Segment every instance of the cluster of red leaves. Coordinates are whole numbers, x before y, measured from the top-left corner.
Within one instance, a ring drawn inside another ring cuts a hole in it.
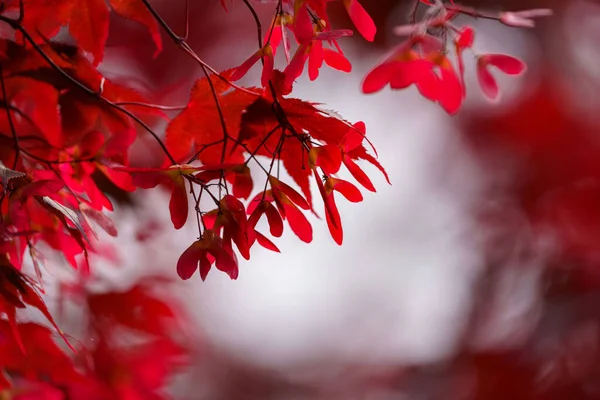
[[[276,14],[264,39],[265,43],[261,48],[244,62],[231,76],[231,80],[235,81],[243,77],[258,60],[262,60],[263,64],[261,79],[262,86],[266,87],[273,75],[274,65],[274,60],[278,47],[282,44],[287,64],[284,72],[284,79],[282,89],[283,95],[292,92],[292,84],[302,73],[307,62],[309,78],[314,81],[318,78],[320,69],[324,63],[337,70],[345,72],[351,72],[352,68],[350,61],[346,58],[336,39],[351,35],[353,31],[345,29],[332,30],[326,7],[327,0],[286,0],[278,3]],[[344,0],[343,3],[352,21],[362,36],[367,40],[373,42],[376,32],[376,28],[372,19],[357,0]],[[293,55],[289,54],[291,45],[285,30],[290,30],[298,46]],[[331,48],[324,47],[324,42],[328,43]]]
[[[467,50],[473,51],[475,34],[473,28],[469,26],[457,27],[452,21],[460,15],[466,15],[496,19],[510,26],[518,26],[529,27],[533,26],[533,17],[550,15],[552,11],[545,9],[528,10],[521,12],[504,12],[493,15],[485,15],[472,9],[453,4],[446,4],[441,1],[420,1],[430,7],[425,13],[422,21],[396,27],[395,34],[402,36],[409,35],[409,39],[399,45],[378,65],[365,76],[362,85],[362,92],[367,93],[378,92],[389,84],[392,89],[404,89],[414,84],[423,97],[439,104],[448,114],[455,114],[461,106],[466,94],[463,54]],[[480,87],[487,98],[494,100],[500,95],[497,83],[489,68],[494,67],[507,74],[512,75],[521,74],[526,68],[525,64],[517,58],[503,54],[476,54],[477,74]],[[455,64],[450,60],[454,49]],[[415,17],[419,2],[415,7]]]
[[[182,325],[181,316],[169,302],[159,298],[154,292],[156,287],[163,286],[169,281],[158,278],[145,278],[127,291],[85,295],[85,303],[88,309],[89,318],[87,331],[91,340],[77,355],[76,364],[81,366],[83,378],[80,382],[72,383],[68,389],[68,399],[78,399],[165,399],[163,391],[171,375],[186,364],[187,349],[179,343]]]
[[[364,146],[365,124],[352,124],[319,110],[316,104],[286,97],[309,55],[312,72],[317,62],[345,59],[336,42],[337,52],[322,48],[322,42],[341,37],[326,28],[325,2],[298,3],[294,6],[306,19],[292,28],[300,46],[295,59],[283,73],[272,69],[263,88],[242,89],[230,83],[239,71],[229,71],[199,79],[193,87],[188,106],[169,122],[164,143],[150,127],[153,118],[164,116],[159,108],[147,103],[141,93],[107,80],[96,68],[103,56],[108,29],[108,4],[115,13],[146,25],[160,50],[159,17],[147,2],[89,1],[82,3],[67,0],[50,2],[8,1],[0,6],[0,22],[6,29],[0,41],[0,141],[0,182],[2,186],[0,202],[1,310],[8,320],[2,332],[6,343],[0,369],[6,375],[1,388],[14,397],[38,396],[80,398],[159,398],[155,391],[163,386],[171,361],[183,353],[156,322],[161,315],[172,316],[168,307],[136,288],[126,293],[86,297],[91,319],[88,330],[95,343],[78,348],[75,359],[66,355],[54,344],[49,330],[38,325],[17,323],[16,308],[37,307],[60,332],[39,294],[36,281],[21,272],[26,254],[31,257],[41,286],[42,245],[56,250],[84,274],[89,274],[88,254],[95,251],[96,224],[110,235],[118,235],[115,225],[103,212],[114,207],[99,185],[100,177],[125,191],[166,185],[171,191],[170,211],[174,227],[180,229],[188,220],[188,190],[193,194],[199,229],[198,239],[183,253],[177,266],[180,276],[187,279],[199,268],[203,280],[213,264],[236,279],[239,270],[234,246],[246,260],[254,243],[275,251],[279,250],[257,227],[264,214],[274,237],[282,236],[284,219],[302,241],[312,241],[312,228],[303,212],[314,212],[309,182],[314,176],[324,201],[327,221],[336,243],[342,241],[342,222],[333,197],[336,190],[354,203],[363,199],[355,185],[334,177],[343,164],[364,188],[375,191],[370,180],[355,162],[361,158],[384,170]],[[141,128],[155,137],[167,156],[163,168],[130,168],[127,152]],[[358,2],[346,2],[350,14],[362,33],[372,39],[376,29]],[[123,343],[119,325],[155,337],[136,349]],[[266,173],[264,185],[247,208],[239,199],[249,199],[255,186],[249,170],[253,161]],[[278,178],[280,163],[286,169],[303,194]],[[55,38],[65,27],[77,46],[63,44]],[[318,33],[307,35],[317,10],[321,16]],[[65,364],[50,372],[47,359],[63,359]],[[200,199],[208,196],[215,207],[201,210]],[[282,3],[278,5],[278,18],[289,19],[283,13]],[[259,160],[267,158],[270,165],[266,169]]]
[[[33,249],[38,242],[42,242],[63,253],[72,266],[77,267],[76,255],[92,250],[91,241],[96,235],[91,226],[92,221],[113,236],[117,234],[114,224],[101,212],[105,209],[112,210],[111,202],[96,184],[97,175],[102,174],[121,189],[131,191],[135,189],[130,176],[113,168],[113,163],[127,163],[126,150],[135,138],[136,132],[133,123],[125,114],[117,112],[111,105],[123,101],[138,101],[142,97],[130,89],[118,86],[102,77],[80,51],[73,47],[49,43],[26,49],[4,39],[0,44],[3,49],[1,83],[5,110],[0,117],[2,147],[0,153],[3,192],[1,206],[2,214],[0,246],[10,255],[11,263],[20,270],[26,248]],[[103,100],[82,88],[101,88]],[[66,77],[72,75],[82,87],[75,87]]]
[[[238,68],[217,73],[196,54],[182,37],[177,37],[147,0],[132,1],[110,0],[9,0],[0,3],[0,227],[0,310],[7,320],[0,325],[0,367],[2,388],[15,398],[160,399],[158,392],[183,350],[166,334],[163,321],[174,321],[169,307],[148,294],[145,286],[138,286],[128,292],[86,296],[90,316],[89,333],[95,342],[82,347],[74,359],[65,355],[55,345],[47,329],[35,324],[19,324],[15,310],[29,305],[41,311],[51,324],[56,325],[37,291],[35,280],[21,272],[25,256],[29,254],[41,285],[41,245],[56,250],[83,274],[89,274],[88,254],[95,252],[95,224],[112,236],[118,235],[115,225],[103,212],[114,207],[99,183],[103,179],[124,191],[162,186],[170,190],[169,212],[175,229],[181,229],[188,220],[191,194],[199,235],[178,259],[177,273],[186,280],[197,271],[204,280],[213,265],[234,279],[238,276],[237,253],[247,260],[255,243],[274,252],[279,249],[260,229],[259,222],[267,222],[270,236],[281,237],[285,220],[296,237],[308,244],[314,237],[306,213],[316,213],[311,192],[311,180],[317,185],[331,237],[340,245],[343,239],[342,220],[336,204],[336,191],[352,203],[364,199],[355,184],[335,176],[343,167],[367,191],[375,191],[372,181],[356,162],[365,160],[389,177],[371,152],[364,122],[350,123],[319,108],[318,104],[290,97],[294,83],[308,63],[309,79],[316,80],[323,64],[348,73],[352,66],[336,41],[353,31],[332,28],[325,0],[277,0],[273,20],[257,51]],[[107,79],[96,69],[103,58],[111,11],[148,29],[158,52],[162,49],[160,26],[179,48],[200,65],[205,75],[193,85],[188,105],[169,121],[164,140],[150,126],[168,108],[148,103],[142,94]],[[426,97],[439,102],[451,113],[457,109],[464,94],[461,74],[457,75],[445,54],[447,43],[419,33],[365,79],[375,90],[390,82],[395,89],[415,83]],[[455,43],[458,54],[473,45],[473,30],[453,28],[451,21],[466,9],[438,2],[422,2],[433,10],[418,28],[441,27]],[[166,156],[160,168],[132,168],[127,152],[141,130],[154,138]],[[496,93],[495,83],[486,68],[492,64],[511,74],[521,72],[523,64],[507,56],[489,55],[480,57],[480,80],[488,94]],[[373,41],[376,27],[358,0],[342,0],[351,20],[364,39]],[[263,64],[261,87],[242,88],[235,84],[259,59]],[[531,14],[503,14],[498,19],[507,24],[525,26]],[[138,348],[123,342],[123,329],[136,332],[146,339]],[[275,54],[281,45],[288,61],[282,71],[275,68]],[[261,169],[265,177],[256,185],[250,167]],[[284,181],[279,169],[284,168],[299,191]],[[297,46],[293,55],[288,33],[292,33]],[[50,369],[48,359],[61,364]],[[244,2],[252,13],[257,16],[250,2]],[[19,389],[8,389],[12,381]]]
[[[170,212],[175,229],[181,228],[188,219],[188,191],[199,185],[200,193],[194,195],[200,233],[199,238],[181,255],[177,269],[182,278],[187,279],[199,268],[203,280],[213,264],[234,279],[238,276],[238,265],[233,243],[244,259],[249,259],[251,247],[256,243],[270,250],[279,251],[271,241],[255,228],[263,215],[268,220],[271,235],[278,238],[283,232],[283,221],[287,220],[292,231],[304,242],[312,242],[312,228],[303,211],[314,211],[309,179],[313,176],[325,205],[325,213],[330,232],[337,243],[341,244],[343,236],[341,219],[334,201],[333,191],[337,191],[353,202],[362,201],[362,195],[353,184],[334,177],[343,164],[355,179],[367,190],[375,191],[373,184],[355,161],[361,159],[368,161],[385,173],[381,166],[365,147],[365,125],[361,122],[353,125],[320,111],[315,104],[283,96],[276,91],[282,86],[273,84],[273,88],[251,88],[252,92],[228,91],[228,84],[214,76],[209,79],[203,78],[194,85],[188,106],[170,122],[166,132],[166,147],[176,160],[200,161],[201,166],[193,166],[188,163],[152,169],[122,168],[132,174],[136,185],[143,188],[151,188],[163,183],[171,189]],[[257,193],[247,207],[239,200],[249,198],[254,188],[254,182],[250,174],[249,165],[252,160],[268,175],[264,187]],[[276,162],[281,163],[301,190],[302,194],[275,176],[273,167]],[[206,192],[214,205],[213,209],[200,210],[200,196]],[[212,87],[219,100],[220,110],[213,108],[208,87]],[[284,79],[281,72],[274,70],[276,83],[281,83]],[[259,160],[261,156],[271,160],[269,167],[263,165]],[[203,131],[193,129],[200,123],[204,125]],[[226,71],[222,76],[228,76],[232,71]]]
[[[136,138],[136,123],[143,128],[158,112],[154,109],[138,105],[144,102],[143,96],[131,89],[115,84],[100,74],[96,68],[102,58],[108,30],[109,9],[104,1],[7,1],[0,6],[0,23],[3,27],[0,45],[0,185],[0,312],[7,320],[0,320],[0,396],[15,399],[160,399],[166,380],[185,352],[167,333],[167,325],[172,327],[175,316],[170,305],[156,298],[149,290],[150,282],[141,283],[127,292],[85,296],[91,321],[86,332],[93,342],[76,344],[62,334],[41,297],[41,273],[43,258],[38,248],[45,246],[60,252],[70,264],[89,275],[88,254],[95,251],[94,243],[98,237],[92,225],[97,225],[109,235],[117,235],[116,226],[102,211],[113,209],[112,203],[98,185],[101,176],[124,191],[135,191],[131,176],[114,168],[128,163],[127,150]],[[117,14],[147,25],[159,50],[161,45],[157,22],[142,2],[111,1],[110,6]],[[37,308],[56,329],[76,355],[70,355],[58,347],[50,330],[38,324],[17,322],[17,310],[27,307]],[[66,26],[77,47],[50,40]],[[36,270],[38,282],[21,271],[27,254]],[[125,330],[134,331],[136,346],[122,339],[127,337]]]
[[[65,292],[78,295],[72,300],[84,305],[86,320],[80,325],[86,333],[86,341],[76,343],[69,354],[57,346],[50,330],[35,323],[17,323],[12,319],[0,322],[0,394],[16,400],[43,399],[61,400],[118,399],[126,400],[141,399],[166,399],[163,391],[171,375],[186,363],[187,351],[178,341],[176,331],[181,328],[181,316],[175,312],[172,304],[158,297],[154,292],[157,285],[165,286],[164,279],[146,278],[125,292],[109,292],[98,294],[83,292],[77,288],[64,288]],[[54,323],[40,297],[27,286],[27,280],[10,265],[2,265],[2,297],[10,300],[18,307],[24,307],[24,303],[37,307]]]
[[[148,29],[155,44],[157,55],[162,49],[162,41],[157,22],[142,1],[105,0],[86,0],[82,1],[64,0],[9,0],[3,3],[3,15],[10,16],[16,16],[21,19],[21,23],[24,29],[29,32],[38,44],[44,43],[47,38],[54,37],[62,27],[67,27],[70,35],[76,42],[78,47],[92,56],[93,64],[97,65],[103,60],[105,44],[109,33],[109,18],[111,10],[123,18],[142,24]],[[22,39],[23,32],[16,32],[15,39]]]

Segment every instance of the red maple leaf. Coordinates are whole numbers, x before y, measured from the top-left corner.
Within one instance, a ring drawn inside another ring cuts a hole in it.
[[[22,323],[11,326],[11,322],[0,321],[0,390],[13,386],[2,380],[5,372],[19,376],[27,377],[31,381],[41,383],[46,380],[58,385],[69,385],[83,380],[83,376],[76,369],[70,357],[58,347],[53,339],[51,331],[44,327],[34,323]],[[21,343],[27,343],[27,350],[23,352]],[[23,391],[20,385],[14,389]]]
[[[19,349],[24,353],[27,353],[23,342],[21,336],[16,319],[16,308],[24,308],[28,305],[38,309],[54,327],[61,336],[67,345],[70,345],[63,333],[57,325],[47,308],[43,300],[34,288],[31,280],[25,275],[13,267],[6,255],[0,255],[0,312],[5,314]]]
[[[185,354],[183,349],[168,338],[159,338],[134,346],[116,345],[101,337],[90,355],[92,364],[87,367],[86,381],[69,385],[68,389],[69,397],[78,400],[102,400],[107,399],[130,400],[146,399],[151,400],[167,400],[166,395],[162,392],[170,376],[175,369],[185,365]]]
[[[206,78],[199,79],[193,86],[187,107],[171,121],[166,131],[166,145],[172,156],[177,160],[183,162],[189,157],[192,150],[197,154],[197,158],[205,164],[217,164],[227,162],[243,162],[240,152],[231,154],[232,149],[237,147],[235,143],[229,140],[227,149],[223,149],[225,142],[225,133],[235,140],[238,136],[242,114],[245,109],[258,97],[240,90],[227,91],[232,87],[214,75],[210,75],[210,81],[213,87]],[[232,70],[221,73],[225,77],[230,77]],[[215,95],[219,102],[219,109],[215,101]]]
[[[94,65],[98,65],[103,59],[105,43],[108,37],[110,8],[122,17],[138,22],[145,26],[150,32],[158,53],[162,48],[162,42],[157,22],[141,1],[109,0],[110,7],[105,0],[21,0],[9,2],[6,12],[20,11],[19,2],[22,2],[23,20],[22,25],[37,40],[41,43],[47,38],[51,38],[57,34],[61,27],[68,26],[69,32],[83,50],[90,52],[94,59]]]
[[[92,319],[91,323],[95,329],[106,333],[115,332],[120,328],[126,328],[136,332],[158,337],[166,337],[179,323],[182,318],[181,313],[176,311],[172,303],[168,298],[161,298],[155,291],[156,286],[170,283],[166,280],[149,277],[141,280],[126,291],[112,291],[104,293],[90,294],[86,298]]]

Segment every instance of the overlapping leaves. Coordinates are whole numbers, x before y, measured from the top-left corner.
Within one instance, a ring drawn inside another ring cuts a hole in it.
[[[62,335],[40,296],[36,282],[21,271],[26,253],[30,255],[40,282],[42,257],[37,245],[43,244],[60,252],[70,264],[89,275],[88,256],[99,237],[93,228],[97,226],[113,237],[117,232],[115,224],[102,212],[114,208],[98,176],[125,192],[166,186],[170,192],[169,211],[175,230],[195,218],[199,235],[178,259],[177,272],[185,280],[198,272],[203,281],[214,266],[234,279],[239,275],[238,254],[248,260],[256,244],[274,252],[280,251],[270,237],[282,237],[286,225],[304,243],[314,240],[309,215],[318,213],[311,189],[316,184],[329,232],[336,243],[343,242],[342,217],[335,200],[359,202],[364,198],[356,184],[337,175],[344,169],[364,189],[375,192],[375,186],[358,161],[367,161],[386,175],[366,137],[365,123],[351,123],[320,109],[318,104],[290,97],[296,80],[307,67],[309,79],[316,81],[324,64],[347,73],[353,68],[338,42],[354,33],[348,29],[334,29],[327,13],[327,0],[277,0],[272,24],[250,56],[236,68],[216,75],[182,38],[165,29],[176,44],[202,66],[205,77],[194,82],[187,106],[168,122],[164,140],[150,126],[162,107],[148,104],[142,94],[108,80],[95,68],[102,62],[111,12],[142,25],[149,33],[158,53],[163,48],[158,26],[166,24],[147,1],[111,0],[10,0],[0,4],[0,23],[5,30],[0,41],[0,292],[0,310],[7,318],[0,326],[0,395],[12,395],[11,380],[20,379],[29,396],[83,399],[161,398],[157,391],[186,351],[167,334],[165,326],[176,321],[174,310],[139,284],[127,292],[84,295],[90,316],[89,332],[96,342],[79,350],[85,355],[72,361],[52,342],[50,331],[35,324],[18,324],[16,310],[29,306],[38,309]],[[420,1],[434,10],[423,23],[399,29],[411,38],[365,77],[364,92],[376,92],[388,84],[396,90],[415,84],[421,93],[453,114],[460,106],[465,95],[462,54],[473,47],[474,32],[469,28],[458,29],[451,24],[456,15],[469,13],[452,2]],[[478,57],[479,82],[488,97],[497,97],[498,87],[488,68],[495,67],[509,74],[520,74],[525,68],[519,60],[503,55],[488,54]],[[127,154],[140,129],[150,134],[166,155],[160,167],[131,167]],[[367,40],[373,42],[377,29],[359,0],[342,0],[343,5],[357,31]],[[508,25],[524,26],[541,12],[502,13],[495,18]],[[242,88],[235,84],[258,62],[262,62],[261,87]],[[428,27],[442,27],[455,47],[457,67],[447,57],[447,43],[426,33]],[[139,347],[125,346],[118,337],[125,330],[144,338]],[[278,71],[274,56],[283,48],[286,64]],[[76,46],[61,44],[59,32],[67,33]],[[55,370],[50,369],[49,358],[58,363]]]
[[[157,169],[122,169],[133,174],[138,186],[148,188],[163,183],[171,188],[170,210],[174,227],[178,229],[187,221],[189,204],[186,193],[198,185],[200,193],[210,193],[215,208],[195,209],[199,224],[199,238],[180,257],[177,269],[183,279],[190,278],[197,269],[204,280],[213,264],[234,279],[239,275],[235,248],[247,260],[250,256],[250,250],[255,243],[270,250],[279,251],[273,242],[256,229],[262,215],[266,215],[273,236],[278,237],[283,233],[283,221],[287,221],[292,231],[305,243],[313,240],[312,228],[304,212],[313,211],[313,197],[310,190],[312,175],[317,176],[317,185],[323,185],[319,173],[326,175],[326,191],[320,193],[326,205],[326,217],[335,242],[342,243],[341,223],[330,188],[337,187],[334,176],[344,164],[353,176],[368,190],[375,190],[370,180],[354,161],[364,158],[383,171],[382,167],[364,146],[365,128],[363,123],[353,125],[318,109],[316,104],[284,96],[269,88],[251,88],[247,91],[233,90],[218,76],[198,80],[192,89],[188,106],[167,126],[166,147],[176,160],[199,161],[199,166],[183,164]],[[282,165],[303,194],[276,177],[274,164]],[[254,182],[249,167],[260,168],[265,174],[260,183]],[[250,201],[247,207],[239,200],[248,198],[254,188],[262,188]],[[284,75],[278,71],[273,71],[275,79]],[[350,182],[345,183],[351,187],[354,192],[359,192]],[[360,201],[357,196],[351,196],[351,201]],[[222,75],[229,76],[231,70]]]

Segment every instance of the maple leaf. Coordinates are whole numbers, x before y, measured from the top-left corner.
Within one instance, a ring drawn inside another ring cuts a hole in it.
[[[161,298],[155,293],[153,288],[159,284],[163,285],[170,282],[154,277],[150,277],[141,280],[126,291],[112,291],[104,293],[92,294],[87,295],[87,304],[90,310],[95,328],[106,332],[115,331],[119,326],[157,337],[165,337],[179,321],[181,317],[180,313],[176,312],[169,299]]]
[[[95,346],[87,352],[87,365],[85,379],[77,381],[65,387],[69,398],[78,399],[95,400],[114,399],[129,400],[137,399],[162,400],[166,399],[161,392],[173,371],[187,364],[186,350],[169,338],[158,338],[135,345],[125,346],[121,344],[117,344],[100,335]]]
[[[89,293],[79,284],[69,284],[62,286],[65,293],[76,295],[78,300],[83,293],[90,314],[87,329],[93,340],[81,350],[77,363],[85,374],[82,379],[63,386],[69,398],[90,400],[119,399],[163,399],[162,389],[167,384],[167,380],[177,367],[187,365],[187,349],[173,339],[174,328],[179,326],[182,321],[182,316],[172,299],[159,296],[157,290],[172,280],[159,276],[148,276],[142,278],[128,290],[97,293]],[[121,340],[124,334],[128,335],[135,334],[135,342]]]
[[[67,345],[72,348],[63,333],[57,325],[39,294],[35,290],[32,286],[32,282],[23,274],[15,268],[3,253],[0,257],[0,311],[6,314],[8,322],[13,333],[16,342],[23,353],[27,353],[21,337],[16,319],[16,308],[25,308],[27,304],[38,309],[54,327],[61,336]]]
[[[103,59],[104,47],[109,31],[109,11],[104,0],[78,0],[76,5],[72,4],[71,14],[68,19],[69,31],[71,35],[83,49],[90,52],[93,56],[95,65],[99,64]]]
[[[21,0],[10,2],[5,11],[15,11],[20,12],[19,6],[23,7],[22,26],[30,32],[36,41],[42,42],[44,37],[52,37],[56,35],[62,26],[66,24],[72,12],[73,4],[73,0]],[[17,38],[23,40],[18,35]]]
[[[40,179],[35,181],[32,180],[28,183],[12,191],[9,198],[9,214],[13,225],[18,226],[28,226],[28,217],[26,208],[29,200],[35,195],[37,200],[42,196],[47,196],[55,193],[61,190],[65,186],[61,181],[54,179]]]
[[[340,144],[343,155],[343,163],[355,179],[364,187],[372,192],[376,191],[370,179],[354,161],[360,159],[364,159],[379,169],[384,176],[388,184],[391,184],[388,174],[383,167],[374,156],[368,153],[362,143],[365,138],[365,126],[363,122],[359,122],[349,129]]]
[[[79,90],[73,89],[62,93],[60,100],[63,129],[69,141],[67,145],[76,146],[92,129],[97,129],[99,124],[101,130],[110,134],[105,143],[105,151],[113,157],[120,153],[123,160],[125,160],[124,153],[136,138],[136,130],[130,117],[108,105],[96,96],[91,96]],[[95,70],[90,69],[89,73],[94,76],[92,88],[102,86],[102,97],[113,103],[147,103],[146,99],[141,94],[134,90],[117,84],[97,74]],[[127,105],[122,108],[141,116],[142,121],[147,122],[148,118],[160,115],[159,111],[150,108],[131,105]],[[77,71],[81,71],[92,66],[82,61],[81,65],[77,65]],[[77,116],[72,120],[67,120],[72,116]]]
[[[8,370],[13,374],[18,374],[33,380],[41,381],[46,380],[58,385],[66,385],[83,381],[83,376],[77,371],[71,358],[57,346],[49,329],[34,323],[21,323],[11,327],[9,322],[1,320],[0,325],[0,336],[2,340],[0,344],[0,394],[2,393],[1,389],[5,389],[14,385],[7,383],[2,384],[2,371]],[[22,398],[28,398],[24,395],[31,392],[23,389],[22,385],[18,385],[15,389],[8,392],[16,394],[23,391]],[[19,343],[27,343],[27,352],[22,351]],[[37,397],[29,397],[32,399]]]
[[[271,158],[273,149],[279,148],[278,156],[288,172],[300,187],[310,205],[312,205],[312,197],[310,192],[309,177],[312,171],[307,167],[309,160],[310,142],[298,136],[286,138],[280,143],[282,132],[275,133],[280,125],[280,118],[271,105],[269,97],[260,97],[249,106],[242,117],[239,140],[247,142],[250,149],[256,149],[256,154]],[[348,129],[348,125],[343,121],[326,115],[319,110],[311,103],[297,99],[280,97],[278,101],[286,117],[295,132],[304,134],[327,143],[336,143],[340,141]]]
[[[156,47],[155,57],[162,49],[162,42],[157,21],[141,1],[119,0],[110,0],[108,5],[105,0],[21,0],[23,9],[23,27],[32,34],[35,40],[41,43],[47,38],[52,38],[57,34],[61,27],[68,26],[69,32],[81,48],[91,53],[94,59],[94,65],[98,65],[103,59],[105,45],[109,31],[109,18],[110,8],[123,17],[144,25],[150,32]],[[13,2],[12,7],[8,7],[7,10],[19,10],[19,5]]]
[[[311,209],[312,207],[312,195],[310,190],[309,179],[310,170],[307,168],[308,160],[308,152],[305,147],[305,145],[310,148],[312,146],[295,138],[290,138],[285,140],[281,146],[280,154],[280,158],[286,170],[298,185],[306,198]]]
[[[482,154],[491,149],[510,153],[518,167],[513,173],[514,183],[511,187],[511,194],[517,201],[517,205],[533,226],[551,230],[557,242],[560,256],[569,259],[576,259],[579,266],[572,273],[577,286],[584,288],[595,288],[598,284],[598,254],[595,242],[600,228],[598,210],[595,204],[600,198],[600,191],[597,182],[600,177],[599,148],[595,138],[597,128],[594,123],[571,112],[568,105],[572,99],[563,92],[565,81],[557,75],[546,72],[541,75],[540,80],[523,98],[517,99],[505,110],[497,115],[480,115],[476,113],[467,114],[464,124],[467,137],[475,149],[483,149]],[[488,132],[483,138],[476,134],[483,131]]]
[[[60,158],[79,161],[70,163],[62,163],[58,167],[62,179],[70,190],[79,193],[86,193],[89,199],[90,205],[93,209],[99,211],[105,208],[112,211],[112,203],[108,198],[98,187],[93,174],[98,171],[104,175],[119,188],[126,191],[135,191],[131,175],[122,171],[117,171],[112,168],[114,164],[108,159],[120,157],[119,150],[123,147],[119,145],[114,145],[114,141],[106,140],[104,135],[98,131],[92,131],[82,138],[80,143],[67,151],[60,154]]]
[[[331,163],[339,165],[329,168],[328,173],[337,173],[343,159],[344,164],[361,184],[371,191],[375,190],[368,176],[352,161],[361,158],[365,159],[372,163],[384,173],[389,183],[389,179],[383,168],[374,157],[369,154],[362,144],[366,129],[363,122],[351,126],[346,122],[320,110],[312,103],[297,99],[280,97],[278,101],[284,112],[287,120],[296,132],[302,132],[311,138],[323,142],[325,146],[314,146],[309,142],[297,137],[286,138],[280,146],[281,150],[278,155],[289,174],[299,186],[304,194],[309,205],[312,209],[312,199],[309,182],[312,171],[310,165],[316,155],[327,151],[328,155],[324,157],[319,157],[319,163],[323,163],[325,158],[332,157]],[[272,150],[278,146],[281,136],[274,133],[280,122],[267,97],[261,97],[248,107],[242,119],[240,135],[240,140],[247,139],[248,147],[252,149],[256,148],[256,154],[273,158]]]
[[[4,111],[0,116],[0,127],[4,133],[12,132],[11,124],[13,124],[15,132],[18,136],[35,132],[37,136],[46,140],[50,145],[60,147],[63,142],[58,104],[59,96],[57,89],[48,83],[36,79],[16,76],[18,77],[4,77],[5,86],[7,98],[1,100],[15,108],[11,112],[11,121]]]
[[[130,117],[106,102],[117,103],[127,103],[121,109],[137,114],[143,122],[163,114],[158,110],[138,105],[148,103],[141,94],[134,90],[117,84],[101,75],[80,49],[72,46],[48,42],[32,50],[14,50],[6,69],[7,73],[17,74],[17,78],[5,78],[7,89],[16,91],[15,99],[11,100],[18,109],[23,108],[26,118],[21,118],[23,126],[20,130],[17,125],[17,133],[33,128],[42,133],[37,134],[54,146],[39,147],[39,143],[33,142],[37,147],[28,150],[38,157],[44,159],[54,157],[48,153],[80,144],[84,137],[96,129],[107,134],[106,149],[116,161],[119,153],[121,158],[120,162],[124,162],[125,151],[132,144],[136,137],[136,129]],[[46,58],[51,60],[55,65],[82,85],[77,85],[53,68],[49,67]],[[0,126],[7,124],[5,113],[0,115]],[[40,56],[41,51],[47,58]],[[38,84],[41,90],[36,91]],[[82,86],[88,89],[83,91]],[[56,104],[54,98],[58,99]]]
[[[108,0],[112,10],[121,16],[127,19],[141,24],[149,30],[156,48],[154,55],[155,58],[162,50],[162,40],[159,26],[157,21],[147,8],[142,1],[120,0]]]
[[[229,155],[226,161],[222,159],[223,151],[223,143],[218,142],[224,139],[224,126],[229,136],[236,139],[239,131],[242,112],[257,98],[249,93],[237,90],[227,92],[230,86],[212,74],[210,79],[218,99],[225,126],[223,124],[208,79],[204,78],[197,80],[191,91],[189,102],[184,110],[171,121],[166,130],[166,146],[175,159],[181,161],[190,156],[190,151],[199,152],[198,159],[205,164],[216,164],[227,162],[243,161],[238,152],[236,160],[235,155],[230,154],[231,150],[224,152]],[[231,76],[232,70],[222,72],[221,76]],[[235,148],[235,143],[230,142],[231,148]],[[209,148],[203,147],[212,143],[215,143]]]
[[[74,209],[70,208],[70,204],[77,203],[77,199],[71,194],[66,195],[59,193],[64,186],[63,180],[52,179],[54,172],[36,169],[30,182],[18,188],[10,193],[9,204],[9,213],[11,224],[17,227],[26,228],[30,226],[35,229],[36,236],[44,240],[51,246],[71,256],[70,263],[77,266],[74,260],[75,254],[84,253],[87,266],[87,249],[92,246],[87,233],[90,228],[84,216],[79,208]],[[68,244],[64,242],[63,231],[57,223],[59,220],[74,242]],[[72,247],[73,244],[80,249],[78,250]]]

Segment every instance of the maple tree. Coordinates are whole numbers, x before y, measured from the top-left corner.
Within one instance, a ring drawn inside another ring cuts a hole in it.
[[[185,361],[186,347],[166,328],[177,321],[174,305],[152,293],[152,281],[146,279],[127,291],[97,294],[85,286],[94,277],[89,264],[90,253],[99,253],[97,227],[116,237],[117,228],[107,213],[114,207],[100,181],[107,181],[124,192],[161,187],[170,191],[169,210],[174,230],[195,219],[198,231],[174,267],[183,280],[197,274],[204,281],[213,266],[234,279],[239,275],[238,255],[248,260],[255,244],[278,253],[275,241],[287,227],[304,243],[314,238],[307,214],[323,215],[335,244],[343,241],[342,217],[335,202],[341,198],[357,203],[364,199],[358,186],[375,193],[375,187],[362,165],[369,162],[391,182],[368,137],[364,121],[347,121],[314,102],[293,97],[295,82],[307,68],[310,80],[317,80],[323,64],[342,72],[351,72],[352,64],[342,51],[343,39],[355,31],[332,26],[326,0],[273,0],[273,20],[261,22],[250,0],[241,0],[256,23],[258,44],[240,64],[220,73],[207,64],[182,37],[175,33],[148,0],[8,0],[0,3],[0,92],[3,110],[0,119],[0,216],[0,306],[5,318],[0,325],[0,393],[15,399],[41,398],[64,399],[158,399],[169,374]],[[492,19],[513,27],[532,27],[534,18],[550,15],[545,8],[514,12],[487,13],[449,1],[415,1],[409,24],[395,28],[397,35],[409,37],[363,77],[362,93],[375,93],[388,85],[393,89],[404,89],[414,84],[424,97],[437,103],[451,115],[459,110],[466,95],[463,54],[475,50],[475,31],[471,26],[455,26],[457,16]],[[143,26],[158,55],[165,46],[176,46],[199,65],[204,75],[192,85],[188,104],[171,117],[172,108],[147,101],[148,94],[110,80],[97,69],[104,57],[111,12]],[[42,299],[41,255],[49,248],[61,254],[82,277],[77,287],[62,288],[88,308],[87,335],[94,338],[93,343],[76,342],[62,332]],[[479,83],[484,94],[494,100],[499,92],[491,67],[513,76],[525,71],[523,61],[505,54],[476,54]],[[341,1],[356,31],[367,41],[373,41],[378,29],[359,0]],[[127,152],[140,136],[151,136],[164,159],[133,166]],[[52,331],[38,324],[18,321],[16,310],[28,307],[39,309],[74,353],[64,352],[53,340]],[[246,88],[237,83],[256,63],[263,67],[258,85]],[[35,270],[35,277],[22,271],[28,256]],[[351,182],[335,176],[344,168],[355,181]],[[165,119],[168,123],[163,133],[154,126]],[[269,231],[259,230],[260,221],[267,221]],[[224,22],[229,2],[222,0]],[[318,189],[317,201],[310,190],[313,183]],[[252,169],[261,172],[260,181],[251,174]],[[125,339],[135,335],[134,345]],[[283,51],[284,62],[275,57]]]

